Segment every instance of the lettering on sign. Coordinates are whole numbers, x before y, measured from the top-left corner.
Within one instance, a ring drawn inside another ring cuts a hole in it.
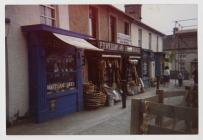
[[[129,52],[139,53],[138,54],[141,52],[141,49],[138,47],[126,45],[121,44],[117,44],[109,42],[99,41],[98,46],[100,49],[115,51],[119,51],[124,52],[124,51]]]
[[[113,43],[100,41],[99,44],[99,48],[106,50],[110,50],[117,51],[118,50],[123,51],[124,50],[124,46],[123,45],[115,44]]]

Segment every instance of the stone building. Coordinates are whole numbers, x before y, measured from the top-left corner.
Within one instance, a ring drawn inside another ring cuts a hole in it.
[[[166,55],[166,57],[165,55],[167,61],[165,65],[168,65],[171,71],[172,77],[173,78],[175,78],[177,73],[177,71],[182,71],[184,74],[184,78],[186,79],[190,79],[192,75],[193,67],[198,60],[198,56],[197,37],[197,29],[189,29],[187,30],[182,30],[176,31],[174,35],[169,35],[164,38],[164,46],[163,48]]]

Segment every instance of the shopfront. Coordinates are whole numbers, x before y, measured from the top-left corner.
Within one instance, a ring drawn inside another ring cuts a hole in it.
[[[155,69],[156,65],[155,60],[155,53],[149,50],[143,49],[142,50],[142,79],[145,87],[150,87],[150,83],[152,79],[153,80],[154,79],[156,75],[155,74]]]
[[[163,65],[164,61],[163,63],[164,57],[164,56],[163,52],[156,52],[155,55],[155,75],[160,77],[161,75],[162,77],[163,69]]]
[[[83,110],[83,86],[82,71],[82,67],[83,49],[100,50],[95,47],[89,43],[84,40],[88,38],[88,36],[83,35],[76,33],[53,27],[41,24],[37,25],[23,26],[22,31],[24,32],[27,39],[29,63],[29,93],[30,101],[29,99],[30,108],[29,110],[31,115],[36,122],[42,122],[50,119],[59,117],[74,112]]]
[[[86,52],[85,56],[87,56],[88,64],[88,79],[96,85],[101,89],[104,84],[108,85],[110,87],[119,88],[121,89],[122,72],[126,69],[125,71],[127,72],[126,77],[128,81],[134,80],[136,78],[133,74],[134,68],[136,67],[138,75],[139,77],[141,70],[141,63],[140,61],[141,49],[142,48],[133,46],[120,44],[116,43],[106,42],[108,41],[94,40],[95,41],[91,40],[89,42],[96,46],[100,49],[102,49],[105,51],[98,53],[92,53],[92,51],[90,51]],[[128,58],[126,59],[124,61],[124,58]]]

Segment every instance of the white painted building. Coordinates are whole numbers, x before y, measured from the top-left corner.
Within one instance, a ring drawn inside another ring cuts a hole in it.
[[[163,34],[159,32],[145,24],[140,22],[139,21],[137,25],[135,21],[135,23],[131,24],[131,35],[132,45],[134,46],[138,46],[145,50],[146,50],[150,51],[154,53],[159,52],[163,52]],[[148,74],[149,72],[149,78],[154,79],[155,77],[155,61],[153,60],[154,61],[150,61],[149,65],[149,69]],[[150,39],[150,35],[151,37],[151,42]]]
[[[62,5],[55,7],[56,6],[30,5],[6,5],[5,9],[6,27],[6,47],[7,51],[6,55],[7,61],[7,91],[6,93],[7,121],[11,122],[11,123],[19,117],[27,115],[29,107],[29,88],[28,65],[28,53],[26,41],[26,37],[21,30],[21,26],[37,24],[40,24],[47,20],[47,22],[49,17],[54,18],[45,24],[49,24],[54,22],[54,26],[68,30],[69,28],[69,21],[68,6]],[[55,14],[50,14],[53,12]]]
[[[154,33],[154,32],[140,26],[139,26],[135,23],[133,24],[131,24],[131,35],[132,45],[135,46],[139,46],[139,41],[138,41],[140,37],[139,36],[139,29],[143,30],[142,31],[142,46],[140,46],[144,49],[148,49],[153,51],[154,52],[163,52],[163,36],[159,35],[161,34]],[[151,45],[151,50],[149,47],[149,33],[151,33],[152,38]],[[157,39],[158,37],[158,41]]]
[[[157,55],[159,53],[163,52],[163,38],[164,34],[149,26],[142,22],[141,21],[142,17],[141,16],[141,9],[142,5],[136,4],[134,5],[125,5],[125,10],[126,14],[127,14],[135,19],[133,23],[131,23],[131,35],[132,45],[135,46],[141,47],[143,51],[142,52],[142,57],[141,61],[142,65],[142,77],[144,81],[150,81],[150,79],[155,79],[156,76],[155,71],[156,70],[155,65],[156,67],[155,60],[155,55]],[[156,69],[161,69],[162,66],[159,66],[161,67]],[[146,55],[145,53],[146,51]]]

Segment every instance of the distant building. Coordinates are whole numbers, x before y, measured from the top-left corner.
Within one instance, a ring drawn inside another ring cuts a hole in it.
[[[182,71],[184,74],[185,79],[187,79],[191,78],[193,69],[193,65],[197,62],[198,58],[197,36],[197,29],[189,29],[187,30],[180,30],[176,31],[174,35],[169,35],[164,38],[163,47],[165,54],[166,54],[165,57],[167,61],[168,62],[164,64],[167,65],[168,65],[172,73],[171,73],[172,78],[175,78],[177,71]]]

